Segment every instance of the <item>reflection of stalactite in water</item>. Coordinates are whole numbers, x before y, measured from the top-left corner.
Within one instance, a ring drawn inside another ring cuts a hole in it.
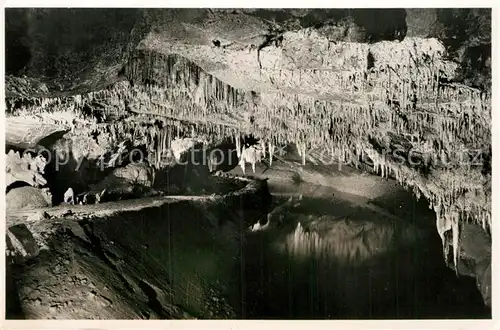
[[[395,235],[393,227],[387,225],[376,228],[365,229],[363,226],[358,226],[356,230],[346,223],[341,221],[336,225],[334,230],[329,230],[328,233],[321,233],[313,228],[306,229],[299,222],[295,230],[286,237],[283,243],[278,243],[278,248],[290,254],[290,256],[301,258],[306,258],[311,257],[324,260],[335,259],[342,262],[354,263],[363,262],[379,254],[384,253],[393,248],[394,241],[393,236]],[[415,238],[405,233],[403,238],[409,239],[405,243],[410,244]],[[321,220],[324,221],[334,221],[332,220]]]

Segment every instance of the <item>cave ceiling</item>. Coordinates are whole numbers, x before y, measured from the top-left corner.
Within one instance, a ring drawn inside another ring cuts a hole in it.
[[[41,113],[69,110],[79,112],[86,106],[98,107],[117,117],[145,115],[157,116],[183,123],[193,123],[206,133],[227,135],[249,133],[275,144],[294,143],[305,150],[328,150],[347,157],[365,152],[373,162],[376,173],[395,178],[402,184],[428,199],[436,212],[440,235],[460,221],[475,221],[489,229],[491,217],[491,12],[487,9],[116,9],[6,9],[6,83],[7,113],[12,123],[7,129],[7,143],[30,145],[19,131],[28,124],[15,118],[21,113]],[[433,161],[423,166],[409,166],[383,154],[382,149],[401,147],[405,153],[415,149],[421,155],[467,155],[467,163]],[[62,122],[47,120],[45,130],[51,131]]]

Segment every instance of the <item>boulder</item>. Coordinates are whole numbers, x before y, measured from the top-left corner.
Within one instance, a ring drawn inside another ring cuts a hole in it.
[[[131,163],[123,167],[117,168],[113,171],[111,175],[107,177],[107,180],[111,180],[116,179],[129,183],[134,184],[150,187],[153,185],[153,169],[149,167],[144,163],[138,164]]]
[[[491,308],[491,264],[492,260],[491,249],[491,240],[487,233],[477,224],[462,224],[459,239],[459,253],[458,272],[460,275],[474,277],[476,280],[477,286],[483,298],[485,305]]]
[[[23,253],[25,253],[27,257],[33,257],[37,256],[39,252],[39,248],[32,233],[25,224],[20,224],[13,226],[8,229],[8,234],[10,237],[11,241],[15,241],[19,243],[22,247]]]
[[[145,196],[156,195],[152,188],[154,180],[154,170],[144,163],[137,164],[131,163],[123,167],[116,168],[103,180],[96,184],[91,184],[89,190],[79,195],[76,202],[82,201],[83,204],[92,204],[107,201],[124,199],[141,197]]]
[[[47,191],[47,189],[41,189],[29,186],[15,188],[9,191],[6,196],[6,206],[7,210],[22,209],[40,208],[47,207],[51,206],[51,197]]]
[[[486,260],[476,265],[475,269],[477,286],[483,298],[485,305],[491,308],[491,291],[492,281],[491,277],[492,273],[491,266],[491,260]]]

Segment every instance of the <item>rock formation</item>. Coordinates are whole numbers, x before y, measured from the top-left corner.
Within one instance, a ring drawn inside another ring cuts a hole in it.
[[[92,148],[80,157],[104,160],[110,167],[128,143],[145,146],[157,156],[154,162],[159,169],[161,157],[176,137],[189,135],[209,141],[252,134],[271,148],[278,145],[294,143],[302,153],[304,162],[331,160],[353,164],[368,164],[377,174],[395,179],[401,184],[429,201],[436,214],[436,227],[442,239],[445,259],[451,246],[455,268],[458,264],[461,227],[469,223],[478,224],[488,236],[491,231],[491,12],[486,9],[392,9],[388,10],[308,9],[234,9],[7,9],[6,14],[7,26],[6,67],[7,143],[18,148],[32,147],[55,133],[78,130],[78,121],[85,121],[94,135]],[[42,179],[30,168],[11,174],[33,185]],[[19,122],[21,116],[36,116],[42,125],[36,128]]]

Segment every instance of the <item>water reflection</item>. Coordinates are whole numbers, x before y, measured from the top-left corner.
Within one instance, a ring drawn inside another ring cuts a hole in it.
[[[360,264],[372,258],[403,246],[408,246],[424,238],[425,233],[412,224],[401,220],[389,219],[384,215],[367,208],[336,199],[325,199],[304,197],[298,205],[277,216],[269,221],[274,222],[278,216],[282,218],[283,226],[277,228],[271,225],[273,229],[267,230],[267,235],[273,235],[273,248],[280,252],[285,252],[295,258],[303,258],[312,257],[316,259],[335,260],[341,263]]]
[[[245,308],[242,313],[246,318],[339,319],[478,317],[487,317],[479,295],[473,284],[464,279],[458,279],[444,264],[440,254],[440,241],[435,232],[429,232],[403,219],[397,222],[369,209],[334,198],[305,198],[299,206],[284,212],[284,222],[282,226],[270,226],[265,230],[249,233],[247,240],[245,266],[246,271]]]
[[[365,229],[369,226],[358,224],[349,225],[345,219],[338,221],[327,216],[323,216],[311,223],[309,226],[305,227],[299,222],[293,233],[288,235],[283,243],[277,244],[279,248],[294,257],[313,257],[317,259],[330,259],[335,258],[340,262],[344,262],[359,263],[387,250],[390,247],[394,232],[393,228],[387,227],[371,228]],[[329,228],[320,228],[326,221],[331,221]]]

